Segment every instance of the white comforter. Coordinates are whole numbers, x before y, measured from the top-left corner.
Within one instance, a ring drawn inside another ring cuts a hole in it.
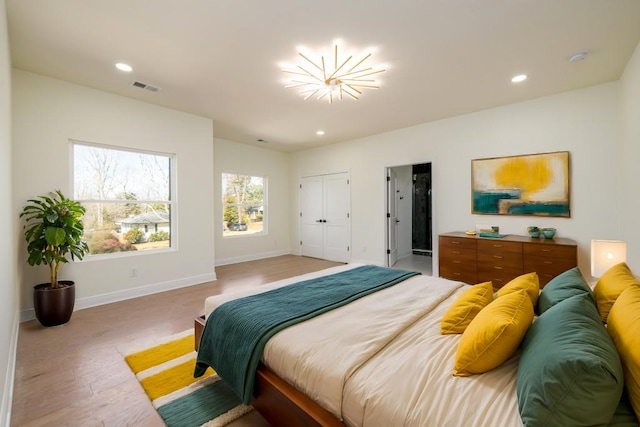
[[[523,426],[518,411],[515,387],[518,354],[500,367],[488,373],[467,378],[451,376],[459,335],[440,335],[440,321],[446,309],[466,285],[441,278],[417,276],[392,287],[367,296],[345,306],[284,330],[277,334],[268,342],[263,355],[263,362],[278,375],[303,392],[350,426]],[[342,266],[274,283],[268,287],[208,298],[205,305],[207,315],[218,305],[233,298],[263,291],[305,279],[348,269],[355,266]]]

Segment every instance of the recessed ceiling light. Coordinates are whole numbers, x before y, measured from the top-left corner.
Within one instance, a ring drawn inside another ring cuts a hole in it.
[[[582,60],[587,56],[588,52],[586,51],[580,51],[570,56],[569,60],[570,62],[574,62]]]
[[[315,133],[319,136],[323,136],[325,133],[324,131],[320,130],[319,130]]]
[[[523,81],[527,79],[527,75],[525,74],[522,74],[514,76],[511,80],[514,83],[518,83]]]
[[[116,63],[115,65],[117,69],[118,69],[125,72],[130,72],[134,69],[131,66],[125,63]]]
[[[258,141],[256,142],[267,144],[269,141],[262,138],[260,138],[256,140]]]

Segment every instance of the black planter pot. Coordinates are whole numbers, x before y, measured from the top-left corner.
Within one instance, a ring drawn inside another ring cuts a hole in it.
[[[47,327],[60,325],[68,322],[73,312],[75,300],[75,286],[73,281],[59,281],[58,283],[63,286],[56,289],[49,289],[50,283],[45,283],[34,286],[34,308],[36,317],[42,325]]]

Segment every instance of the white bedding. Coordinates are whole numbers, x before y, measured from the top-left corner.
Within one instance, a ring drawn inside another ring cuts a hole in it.
[[[484,374],[465,378],[452,376],[454,358],[459,335],[440,335],[440,321],[446,309],[467,284],[425,276],[416,276],[392,287],[367,296],[342,307],[281,331],[268,342],[263,355],[263,362],[278,375],[351,426],[523,426],[518,411],[515,384],[519,354],[497,369]],[[218,305],[233,298],[256,293],[324,274],[329,274],[355,267],[351,264],[281,281],[256,289],[208,298],[206,304],[207,315]]]

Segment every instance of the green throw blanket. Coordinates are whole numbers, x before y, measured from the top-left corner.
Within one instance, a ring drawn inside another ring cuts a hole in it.
[[[339,273],[295,283],[291,285],[225,303],[211,313],[206,323],[200,342],[194,376],[199,378],[210,365],[226,383],[235,391],[245,404],[249,404],[252,395],[256,370],[268,339],[285,328],[341,306],[367,295],[396,284],[419,273],[374,266],[363,266]]]

